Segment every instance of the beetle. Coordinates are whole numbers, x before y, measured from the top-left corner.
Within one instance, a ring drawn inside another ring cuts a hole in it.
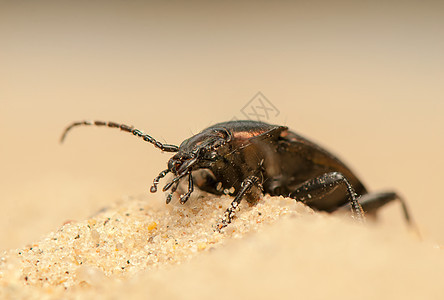
[[[180,198],[180,203],[185,203],[193,192],[195,184],[200,190],[217,195],[228,194],[235,198],[216,227],[218,231],[230,224],[243,198],[253,206],[265,192],[273,196],[281,195],[295,199],[318,211],[334,212],[340,210],[351,210],[353,217],[359,221],[365,220],[365,215],[374,215],[383,206],[395,200],[400,200],[405,220],[411,225],[411,218],[405,202],[396,192],[369,193],[357,176],[337,157],[317,144],[289,130],[286,126],[274,125],[259,121],[244,120],[218,123],[183,141],[179,146],[161,143],[149,135],[131,126],[114,122],[94,121],[85,121],[75,122],[66,128],[62,135],[61,142],[65,139],[67,134],[72,128],[85,125],[117,128],[141,138],[163,151],[175,153],[169,160],[167,169],[163,170],[154,179],[150,191],[156,193],[160,180],[171,172],[175,177],[163,187],[163,191],[170,191],[166,198],[166,204],[170,202],[182,179],[188,181],[188,189]]]

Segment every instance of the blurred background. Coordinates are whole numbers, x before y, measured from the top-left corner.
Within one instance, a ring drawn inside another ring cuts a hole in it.
[[[69,122],[86,119],[108,120],[134,125],[161,141],[176,144],[214,123],[233,119],[258,118],[273,123],[285,125],[331,150],[351,166],[371,190],[395,189],[405,197],[420,228],[427,239],[444,244],[443,157],[444,113],[444,7],[437,1],[406,2],[294,1],[223,1],[217,2],[195,1],[0,1],[0,249],[18,247],[34,241],[59,227],[67,220],[83,219],[123,196],[147,194],[153,178],[165,168],[169,155],[127,134],[104,128],[78,128],[72,132],[64,144],[59,144],[60,135]],[[383,220],[394,226],[404,226],[398,206],[394,204],[385,210]]]

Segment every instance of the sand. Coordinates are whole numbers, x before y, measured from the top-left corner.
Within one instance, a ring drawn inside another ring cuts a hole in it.
[[[315,212],[290,198],[265,196],[256,206],[241,205],[237,218],[220,233],[213,230],[214,226],[231,200],[228,196],[219,197],[200,195],[185,205],[175,204],[166,206],[154,197],[129,197],[116,202],[88,219],[68,222],[55,231],[23,248],[3,252],[0,262],[0,295],[2,299],[26,298],[31,299],[112,299],[116,298],[163,299],[253,298],[267,299],[279,297],[287,298],[320,299],[341,297],[347,299],[443,299],[444,253],[440,247],[423,241],[406,229],[398,231],[368,222],[359,225],[349,217]]]
[[[444,163],[444,95],[443,91],[444,49],[444,2],[434,1],[254,1],[111,1],[2,1],[0,5],[0,83],[0,288],[0,299],[106,299],[135,298],[176,299],[229,298],[368,299],[444,299],[443,279],[444,207],[442,187]],[[383,209],[379,222],[360,225],[343,216],[315,213],[291,200],[265,198],[255,207],[242,206],[236,221],[220,235],[211,230],[230,200],[207,195],[184,206],[165,205],[164,194],[148,194],[153,178],[166,168],[170,156],[127,134],[101,128],[77,128],[61,146],[58,142],[63,130],[70,122],[91,119],[119,122],[138,127],[163,143],[177,144],[210,125],[232,119],[260,118],[270,123],[284,125],[333,152],[353,170],[370,191],[396,190],[405,199],[422,234],[422,240],[406,228],[396,203]],[[252,100],[260,91],[278,112]]]

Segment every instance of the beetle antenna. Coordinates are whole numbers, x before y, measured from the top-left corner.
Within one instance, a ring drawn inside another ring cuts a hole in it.
[[[143,140],[152,144],[156,147],[160,149],[165,152],[178,152],[180,147],[173,145],[167,144],[163,144],[159,142],[147,134],[145,134],[140,130],[134,128],[134,127],[123,124],[113,122],[95,121],[82,121],[78,122],[74,122],[65,129],[60,141],[62,144],[66,137],[68,132],[73,128],[79,126],[105,126],[113,128],[118,128],[123,131],[131,133],[136,136],[141,137]]]

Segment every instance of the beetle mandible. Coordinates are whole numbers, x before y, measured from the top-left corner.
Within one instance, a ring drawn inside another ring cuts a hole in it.
[[[185,203],[193,192],[195,184],[199,189],[213,194],[220,195],[226,192],[235,197],[215,229],[219,231],[231,223],[240,202],[244,199],[251,204],[255,204],[264,192],[274,196],[281,195],[293,198],[316,210],[331,212],[339,210],[351,209],[353,217],[362,222],[365,218],[365,214],[375,215],[378,209],[386,204],[395,200],[400,200],[406,221],[410,224],[411,221],[407,207],[402,198],[394,192],[369,193],[354,173],[338,158],[318,145],[291,131],[285,126],[273,125],[258,121],[245,120],[219,123],[209,127],[182,142],[179,146],[161,143],[147,134],[131,126],[112,122],[94,121],[85,121],[75,122],[66,128],[61,139],[62,143],[68,132],[74,127],[85,125],[104,126],[121,129],[143,139],[163,151],[176,153],[168,162],[168,168],[162,171],[153,181],[150,191],[156,192],[160,180],[171,172],[175,177],[163,187],[163,191],[170,191],[166,198],[166,204],[170,202],[182,179],[188,179],[188,191],[180,197],[180,203]]]

